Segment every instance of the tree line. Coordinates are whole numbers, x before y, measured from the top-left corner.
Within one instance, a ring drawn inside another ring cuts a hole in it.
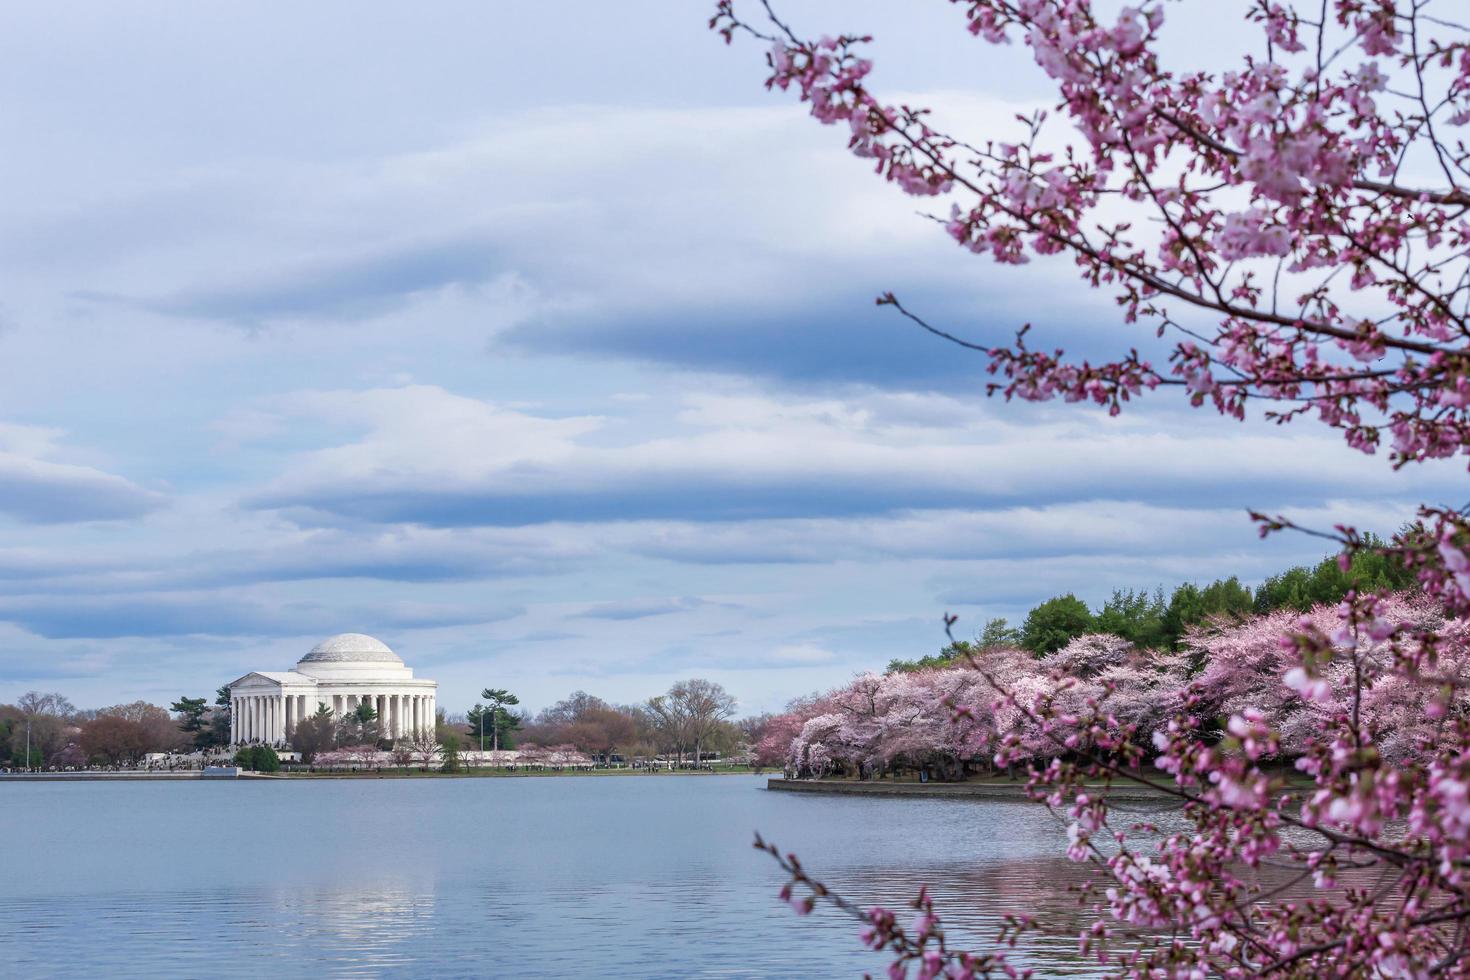
[[[142,700],[98,709],[78,709],[61,693],[31,691],[12,704],[0,704],[0,768],[76,768],[92,765],[120,766],[137,764],[148,754],[190,750],[228,743],[229,729],[227,707],[222,727],[215,721],[219,708],[210,709],[203,699],[182,698],[169,709]]]
[[[1354,711],[1365,728],[1375,733],[1375,751],[1394,766],[1422,765],[1433,756],[1442,720],[1470,718],[1470,623],[1448,620],[1440,606],[1426,596],[1405,592],[1378,601],[1382,618],[1411,626],[1411,635],[1440,634],[1434,657],[1440,688],[1392,674],[1388,668],[1402,655],[1404,641],[1367,637],[1356,644],[1357,665],[1340,660],[1326,667],[1319,682],[1292,675],[1299,654],[1280,640],[1291,629],[1311,629],[1327,637],[1342,630],[1338,603],[1320,603],[1304,613],[1293,608],[1216,618],[1187,630],[1178,650],[1142,651],[1124,636],[1089,632],[1042,656],[1013,645],[972,648],[966,657],[927,669],[865,674],[832,691],[793,702],[787,712],[768,720],[756,745],[757,760],[805,777],[840,773],[862,778],[921,768],[942,779],[995,772],[997,751],[1005,746],[1008,766],[1042,764],[1058,754],[1057,737],[1095,704],[1118,723],[1134,728],[1143,743],[1186,710],[1202,718],[1218,740],[1226,737],[1221,719],[1247,715],[1276,732],[1272,756],[1285,760],[1305,754],[1335,716]],[[1001,677],[1015,701],[999,697],[992,681]],[[1360,690],[1355,683],[1359,672],[1368,672],[1376,682]],[[1046,711],[1030,717],[1025,709],[1044,703]]]
[[[634,705],[614,704],[581,690],[534,714],[514,710],[518,697],[503,689],[486,688],[482,698],[462,719],[453,719],[453,730],[468,748],[503,749],[533,746],[547,748],[570,747],[605,765],[617,759],[671,758],[677,765],[696,764],[713,752],[729,757],[747,742],[743,728],[733,720],[738,702],[719,683],[695,678],[674,683],[666,692]]]
[[[1077,637],[1100,632],[1120,637],[1142,650],[1179,651],[1189,629],[1219,616],[1234,620],[1288,609],[1304,613],[1320,605],[1340,602],[1349,591],[1368,592],[1413,590],[1417,584],[1413,571],[1376,550],[1384,543],[1370,534],[1365,536],[1365,550],[1355,553],[1345,569],[1334,554],[1311,566],[1296,566],[1267,578],[1254,591],[1232,576],[1202,585],[1184,582],[1166,597],[1162,586],[1152,592],[1119,589],[1095,612],[1072,593],[1049,598],[1030,610],[1020,628],[1012,628],[1005,618],[989,619],[973,641],[963,641],[936,653],[912,660],[894,659],[888,664],[888,672],[912,672],[951,664],[968,652],[1014,646],[1040,657],[1058,650]]]
[[[735,724],[736,700],[717,682],[695,678],[673,684],[666,692],[634,705],[618,705],[580,691],[534,714],[516,709],[520,698],[504,688],[485,688],[479,701],[465,715],[446,718],[441,710],[432,731],[419,738],[391,739],[371,704],[365,703],[339,717],[324,704],[295,727],[288,744],[306,763],[323,753],[345,750],[452,756],[464,749],[571,748],[607,765],[617,758],[670,758],[679,765],[694,764],[714,753],[729,757],[749,742],[749,723]],[[0,768],[75,768],[93,765],[121,766],[138,764],[147,754],[223,748],[229,744],[231,726],[229,689],[221,687],[211,705],[207,698],[183,696],[167,708],[141,701],[94,710],[79,710],[63,694],[32,691],[12,704],[0,704]],[[245,762],[260,769],[257,752]]]

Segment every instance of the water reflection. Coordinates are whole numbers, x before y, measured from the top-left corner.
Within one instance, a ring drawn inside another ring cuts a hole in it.
[[[1008,911],[1080,921],[1073,887],[1083,871],[1060,857],[1064,830],[1043,811],[1027,803],[797,797],[764,792],[755,778],[669,778],[642,779],[428,780],[245,784],[42,784],[0,787],[0,824],[29,835],[29,846],[4,853],[7,889],[0,901],[0,971],[20,976],[101,975],[566,976],[846,977],[881,969],[884,961],[859,947],[855,924],[828,911],[800,919],[775,899],[781,872],[749,846],[755,828],[802,856],[810,869],[856,900],[899,906],[929,882],[955,941],[983,948]],[[1096,969],[1076,959],[1074,938],[1038,938],[1022,958],[1045,976],[1091,975]]]

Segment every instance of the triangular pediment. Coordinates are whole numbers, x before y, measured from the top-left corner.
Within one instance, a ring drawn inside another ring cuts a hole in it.
[[[280,681],[259,672],[251,672],[231,683],[226,686],[233,691],[237,687],[244,687],[270,689],[278,689],[283,686]]]

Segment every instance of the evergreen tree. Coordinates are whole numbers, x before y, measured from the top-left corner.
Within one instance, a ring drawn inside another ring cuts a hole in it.
[[[1038,655],[1050,653],[1064,646],[1073,638],[1095,630],[1096,623],[1088,607],[1071,592],[1044,602],[1030,611],[1021,630],[1022,647]]]
[[[1096,618],[1096,631],[1110,633],[1125,638],[1141,649],[1159,648],[1166,642],[1165,616],[1166,612],[1162,590],[1158,590],[1152,595],[1142,590],[1136,592],[1131,590],[1115,590]]]
[[[1005,617],[987,619],[981,632],[976,642],[976,646],[981,650],[1019,646],[1021,639],[1020,631],[1009,626]]]
[[[502,736],[508,736],[510,732],[520,727],[520,720],[518,716],[512,715],[505,711],[506,707],[520,704],[518,697],[505,689],[494,689],[488,688],[482,691],[482,697],[488,702],[491,713],[491,728],[493,735],[492,749],[498,750],[502,743]],[[510,744],[507,739],[506,746]]]
[[[202,748],[209,742],[209,734],[206,729],[205,718],[207,703],[205,698],[182,697],[171,705],[171,710],[181,716],[179,724],[180,730],[190,735],[195,747]]]

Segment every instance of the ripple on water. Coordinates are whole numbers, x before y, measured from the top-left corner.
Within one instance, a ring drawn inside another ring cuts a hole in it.
[[[1077,868],[1059,857],[1063,831],[1046,813],[1024,803],[802,797],[762,792],[759,778],[337,781],[234,784],[38,784],[0,787],[0,822],[29,842],[2,855],[8,886],[0,900],[0,973],[18,976],[417,976],[844,977],[882,968],[882,960],[861,949],[854,924],[829,910],[799,919],[775,898],[781,872],[749,846],[754,829],[801,855],[811,871],[860,902],[898,907],[930,883],[952,937],[979,947],[1009,911],[1076,917]],[[1069,939],[1036,939],[1024,957],[1045,976],[1092,975]]]

